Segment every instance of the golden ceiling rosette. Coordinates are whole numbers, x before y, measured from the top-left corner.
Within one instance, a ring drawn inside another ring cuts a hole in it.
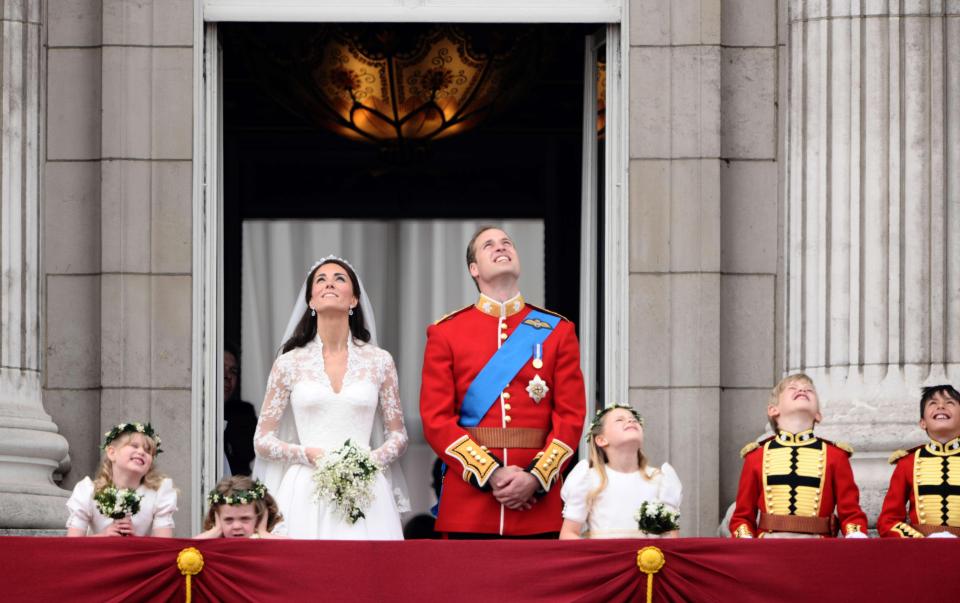
[[[266,90],[289,109],[330,130],[350,139],[380,143],[435,140],[469,130],[508,103],[532,78],[528,29],[515,26],[479,27],[446,24],[323,26],[306,35],[275,39],[270,44],[244,44],[245,53]]]

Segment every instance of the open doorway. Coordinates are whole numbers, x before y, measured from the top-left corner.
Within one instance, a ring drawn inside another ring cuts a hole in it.
[[[538,90],[493,120],[427,151],[432,171],[394,168],[410,159],[332,136],[269,97],[241,73],[234,73],[221,31],[243,27],[274,28],[261,22],[330,22],[389,20],[412,22],[413,11],[405,6],[385,10],[349,3],[314,4],[308,0],[287,6],[237,4],[229,0],[206,1],[196,22],[195,156],[204,158],[194,164],[194,262],[193,457],[192,508],[203,508],[202,495],[222,476],[224,343],[242,340],[241,315],[243,223],[258,220],[274,223],[284,220],[353,220],[383,222],[397,226],[401,219],[446,223],[483,216],[504,220],[538,220],[542,222],[544,303],[577,321],[589,412],[604,401],[626,399],[628,354],[627,270],[627,72],[621,68],[629,43],[619,24],[625,17],[627,6],[605,0],[573,0],[546,5],[518,0],[497,10],[502,23],[487,25],[498,29],[510,23],[562,23],[534,26],[560,42],[555,57],[565,57],[562,70],[537,73]],[[417,8],[418,21],[463,23],[488,20],[489,6],[479,13],[459,7]],[[487,146],[486,161],[464,162],[471,157],[462,151],[510,130],[516,128],[512,144]],[[484,167],[498,163],[518,166],[499,175],[516,186],[497,189]],[[357,179],[347,166],[377,159],[377,155],[388,167]],[[548,123],[545,114],[569,114],[571,118],[579,110],[579,130],[573,120]],[[454,203],[416,194],[425,187],[443,191]],[[563,189],[562,205],[536,191]],[[246,106],[253,111],[242,113],[238,130],[232,114]],[[330,179],[351,185],[336,190],[328,185]],[[517,191],[540,203],[532,208]],[[597,118],[605,94],[604,121]],[[581,134],[579,150],[573,145],[577,130]],[[239,139],[225,129],[243,131]],[[326,165],[317,159],[326,149]],[[497,211],[477,211],[478,204]],[[562,87],[570,94],[553,94]],[[462,252],[450,254],[454,263]]]
[[[502,223],[521,244],[524,295],[533,303],[542,304],[577,321],[581,311],[581,231],[584,123],[584,38],[596,26],[564,25],[472,25],[467,35],[483,36],[485,29],[529,39],[513,60],[521,63],[508,74],[527,78],[523,82],[502,80],[511,98],[467,131],[440,139],[391,141],[358,140],[318,124],[316,105],[268,71],[257,59],[295,38],[321,44],[328,26],[316,24],[226,24],[220,26],[223,118],[223,340],[242,345],[242,396],[259,409],[266,373],[279,345],[275,331],[257,325],[286,323],[293,298],[313,255],[338,254],[352,260],[372,293],[376,291],[381,345],[396,358],[411,443],[404,461],[415,512],[429,509],[432,453],[423,440],[416,411],[425,327],[445,313],[473,302],[475,293],[464,263],[464,245],[478,223]],[[336,29],[366,32],[391,26],[339,25]],[[406,25],[405,36],[435,27]],[[423,278],[423,284],[396,281]]]

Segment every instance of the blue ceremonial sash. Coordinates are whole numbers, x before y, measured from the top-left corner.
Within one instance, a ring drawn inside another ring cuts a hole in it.
[[[561,319],[557,316],[548,314],[534,310],[530,312],[474,379],[467,391],[461,406],[459,425],[469,427],[476,426],[490,409],[503,390],[531,357],[536,344],[542,344],[553,331]]]

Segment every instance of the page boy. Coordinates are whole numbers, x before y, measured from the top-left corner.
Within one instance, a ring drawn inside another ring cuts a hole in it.
[[[765,537],[834,537],[839,529],[845,537],[866,538],[867,519],[859,504],[859,491],[854,481],[849,459],[852,449],[842,444],[835,444],[814,435],[813,428],[822,419],[817,395],[811,379],[806,374],[798,373],[785,378],[772,389],[766,413],[776,434],[762,441],[749,444],[741,451],[744,461],[735,508],[730,524],[731,535],[742,538]]]
[[[925,430],[930,439],[928,443],[908,451],[898,450],[889,459],[895,467],[877,524],[880,535],[886,537],[921,538],[926,536],[941,537],[960,537],[960,393],[949,384],[923,388],[920,403],[920,427]]]

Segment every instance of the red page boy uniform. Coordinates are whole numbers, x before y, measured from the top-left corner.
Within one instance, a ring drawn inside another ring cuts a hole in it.
[[[447,316],[428,328],[420,400],[424,434],[429,444],[447,465],[436,525],[436,531],[525,536],[559,531],[562,521],[562,502],[556,482],[563,466],[573,453],[583,429],[585,410],[585,389],[580,367],[579,346],[572,323],[552,313],[532,307],[519,295],[502,304],[482,294],[477,303]],[[528,510],[510,510],[493,497],[489,480],[495,469],[510,465],[523,467],[539,481],[538,501]]]
[[[730,524],[731,534],[735,537],[762,537],[777,533],[794,533],[818,537],[834,537],[839,529],[844,536],[867,532],[867,519],[859,504],[859,491],[854,481],[849,459],[852,450],[845,445],[838,445],[814,436],[812,429],[797,434],[781,431],[774,437],[749,444],[741,451],[744,461],[735,508]],[[839,526],[834,515],[835,507],[839,518]]]
[[[890,457],[890,461],[895,467],[877,524],[880,537],[921,538],[937,532],[949,532],[960,537],[960,437],[942,444],[933,440],[926,444],[907,451],[899,450]]]

